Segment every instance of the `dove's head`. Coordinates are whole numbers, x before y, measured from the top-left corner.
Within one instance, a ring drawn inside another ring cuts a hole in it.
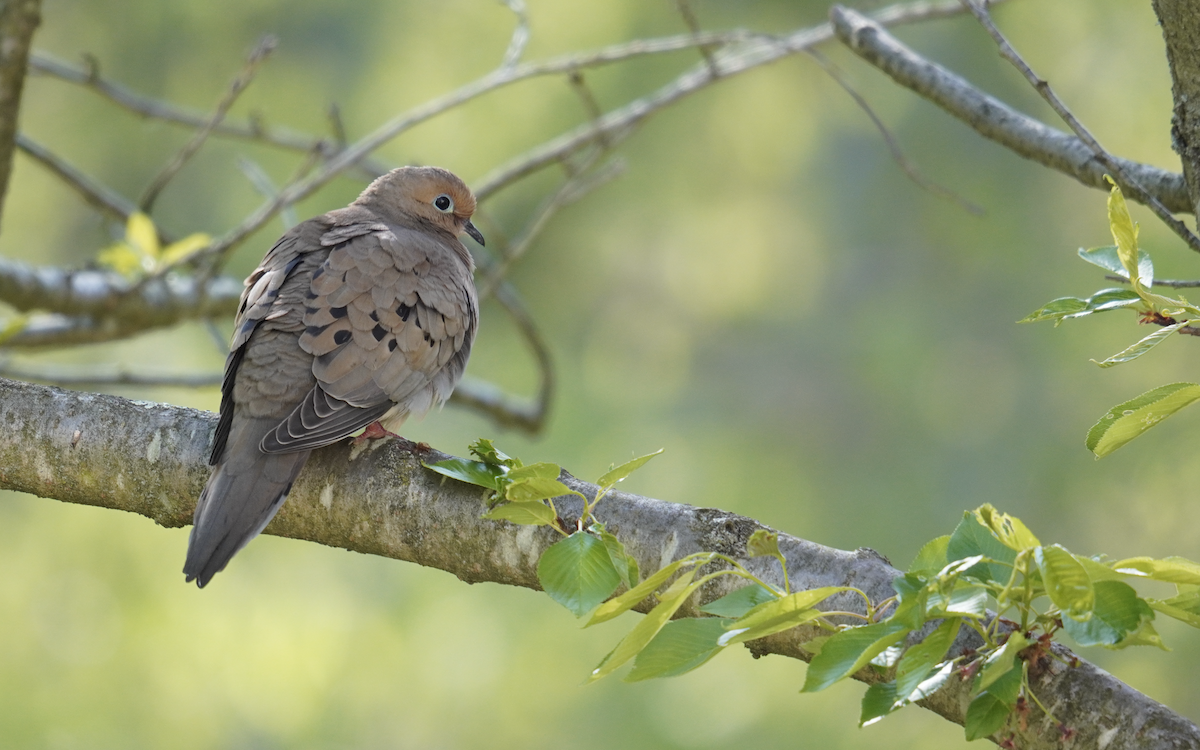
[[[355,203],[369,207],[384,217],[400,224],[417,224],[431,225],[457,236],[465,232],[480,244],[484,244],[483,236],[470,220],[476,206],[475,197],[462,180],[449,171],[436,167],[399,167],[378,178],[365,189]]]

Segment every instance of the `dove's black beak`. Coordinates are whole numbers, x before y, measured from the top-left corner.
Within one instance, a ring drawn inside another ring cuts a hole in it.
[[[485,241],[481,232],[474,226],[472,222],[468,220],[464,226],[464,231],[480,245],[485,247]]]

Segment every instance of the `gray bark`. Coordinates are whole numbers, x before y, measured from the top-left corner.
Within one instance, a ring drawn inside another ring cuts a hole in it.
[[[3,206],[11,171],[21,97],[33,34],[40,23],[40,0],[4,0],[0,5],[0,206]]]
[[[51,498],[138,513],[170,528],[190,523],[195,500],[207,477],[206,456],[216,415],[195,410],[0,380],[0,487]],[[345,443],[315,452],[281,511],[265,532],[443,569],[468,582],[485,581],[537,589],[536,563],[541,553],[559,538],[552,530],[483,520],[483,491],[425,470],[416,457],[392,441],[372,444],[358,455]],[[1076,734],[1074,747],[1103,747],[1109,750],[1156,747],[1200,748],[1200,728],[1085,661],[1073,668],[1057,662],[1033,682],[1037,694]],[[778,564],[762,558],[745,559],[747,538],[762,524],[737,514],[614,492],[600,504],[598,513],[648,572],[696,551],[718,551],[740,559],[756,574],[778,582]],[[873,550],[842,551],[781,533],[780,541],[795,589],[853,584],[878,602],[892,595],[890,582],[899,572]],[[952,722],[963,723],[970,682],[954,680],[924,705]],[[752,652],[807,659],[801,645],[815,634],[811,629],[795,629],[749,644]],[[1062,748],[1058,728],[1041,721],[1036,710],[1027,730],[1017,734],[1018,748]],[[737,584],[723,576],[701,591],[700,603],[722,596]],[[564,498],[557,503],[564,518],[577,517],[579,507]],[[590,496],[595,487],[563,474],[567,484]],[[854,596],[828,601],[830,608],[859,607]],[[965,634],[954,647],[960,651],[973,643]],[[866,669],[856,677],[866,682],[879,678]],[[180,566],[184,549],[178,559],[164,560],[162,565]],[[682,614],[695,616],[697,603],[688,606]],[[1060,653],[1068,662],[1073,656],[1062,647]],[[444,458],[434,451],[426,460]]]
[[[1172,130],[1173,147],[1180,156],[1191,199],[1191,213],[1200,218],[1200,5],[1194,0],[1153,0],[1152,4],[1160,22],[1164,37],[1169,68],[1173,83],[1174,112]]]
[[[834,29],[839,39],[862,59],[881,70],[896,82],[934,103],[985,137],[1002,145],[1019,155],[1072,177],[1085,185],[1103,190],[1109,189],[1103,178],[1107,171],[1083,141],[1015,110],[999,100],[981,91],[960,76],[924,58],[900,42],[876,22],[850,9],[835,5],[830,12]],[[1117,157],[1122,169],[1171,211],[1193,213],[1194,207],[1183,175]],[[1125,185],[1126,192],[1133,199],[1137,194]]]

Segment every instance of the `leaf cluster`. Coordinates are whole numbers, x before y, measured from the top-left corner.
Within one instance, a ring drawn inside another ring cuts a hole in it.
[[[1115,245],[1078,250],[1080,258],[1128,281],[1132,288],[1108,288],[1100,290],[1086,298],[1064,297],[1053,300],[1018,322],[1027,323],[1051,320],[1057,326],[1064,321],[1118,309],[1132,309],[1140,314],[1142,322],[1154,323],[1162,327],[1123,350],[1100,361],[1091,360],[1100,367],[1107,368],[1133,361],[1159,345],[1176,332],[1192,327],[1200,317],[1200,309],[1182,296],[1173,298],[1153,292],[1154,268],[1150,254],[1138,247],[1138,225],[1133,222],[1121,190],[1109,179],[1113,185],[1108,200],[1108,218]],[[1200,383],[1174,383],[1156,388],[1110,409],[1088,432],[1085,446],[1099,458],[1104,457],[1178,411],[1200,399]]]

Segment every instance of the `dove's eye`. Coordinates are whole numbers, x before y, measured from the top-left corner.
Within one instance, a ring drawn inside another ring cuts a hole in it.
[[[440,211],[444,213],[448,213],[453,211],[454,205],[453,200],[447,195],[443,194],[436,197],[432,204]]]

